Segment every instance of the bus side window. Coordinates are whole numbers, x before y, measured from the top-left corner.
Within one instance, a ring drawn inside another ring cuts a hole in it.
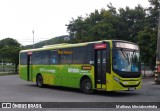
[[[26,52],[24,53],[20,53],[20,65],[27,65],[27,53]]]
[[[49,51],[47,49],[46,51],[42,51],[42,54],[41,52],[42,55],[41,54],[42,63],[43,64],[49,64]]]
[[[57,51],[50,51],[50,64],[58,64],[58,56]]]
[[[60,63],[63,64],[71,64],[72,62],[72,55],[60,55]]]
[[[59,63],[62,64],[71,64],[72,62],[72,58],[73,52],[72,48],[64,48],[66,49],[62,49],[58,51],[58,56],[59,54],[58,58],[59,56]]]
[[[73,54],[73,64],[85,64],[86,63],[87,55],[86,50],[87,52],[86,47],[77,47],[73,49],[74,53]]]
[[[37,51],[38,52],[33,52],[33,59],[32,57],[33,61],[33,64],[38,65],[42,63],[41,59],[42,61],[41,56],[42,55],[40,51],[39,52]]]
[[[94,48],[94,44],[91,44],[87,46],[87,52],[86,50],[87,54],[87,58],[86,56],[87,62],[87,64],[95,65],[94,64],[95,53]]]

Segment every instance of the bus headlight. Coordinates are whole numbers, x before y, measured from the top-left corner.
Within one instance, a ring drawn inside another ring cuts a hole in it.
[[[118,82],[119,84],[120,82],[119,78],[118,78],[114,76],[114,78],[113,76],[114,80]]]

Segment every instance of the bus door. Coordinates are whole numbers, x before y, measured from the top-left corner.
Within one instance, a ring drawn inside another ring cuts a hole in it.
[[[97,89],[104,89],[102,85],[104,84],[105,86],[106,82],[106,44],[96,44],[95,47],[95,85]]]
[[[28,52],[27,59],[27,80],[30,81],[31,79],[31,60],[32,52]]]

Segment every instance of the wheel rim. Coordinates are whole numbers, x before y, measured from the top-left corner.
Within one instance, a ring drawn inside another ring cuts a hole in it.
[[[90,90],[91,88],[91,83],[90,82],[86,82],[85,87],[86,90]]]
[[[81,87],[81,91],[83,91],[85,93],[89,94],[93,93],[92,87],[92,83],[90,79],[87,78],[83,80],[81,84],[82,86]]]
[[[41,76],[38,76],[38,86],[42,86],[42,81],[43,83],[42,78]]]

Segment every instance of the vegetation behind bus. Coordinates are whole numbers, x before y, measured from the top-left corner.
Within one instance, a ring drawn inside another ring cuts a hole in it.
[[[85,16],[86,17],[78,16],[77,18],[71,19],[71,20],[67,26],[68,32],[70,33],[70,37],[74,39],[69,42],[75,43],[78,43],[90,41],[105,40],[103,39],[109,40],[107,39],[123,40],[130,41],[139,44],[141,52],[141,58],[142,62],[153,69],[155,68],[156,54],[156,43],[157,39],[158,21],[158,10],[160,9],[159,5],[160,1],[158,0],[148,0],[148,1],[150,5],[149,7],[145,8],[140,5],[137,6],[133,8],[128,7],[116,9],[112,4],[107,5],[107,9],[97,10]]]
[[[16,73],[15,72],[15,65],[14,64],[10,64],[6,63],[8,64],[2,64],[4,65],[0,64],[0,76],[3,75],[18,74]]]
[[[7,38],[0,41],[0,67],[2,67],[2,71],[4,71],[8,70],[8,72],[11,72],[10,70],[11,68],[11,66],[15,68],[12,73],[16,73],[17,75],[18,71],[19,57],[19,52],[21,49],[20,45],[15,39],[9,38]],[[8,68],[9,66],[10,68]]]
[[[130,41],[139,44],[141,51],[141,59],[144,64],[151,67],[153,71],[154,67],[155,69],[156,51],[156,46],[158,25],[158,18],[159,0],[149,0],[150,7],[145,8],[139,5],[133,8],[128,7],[116,9],[112,4],[107,5],[107,9],[103,9],[100,11],[96,10],[93,12],[84,17],[80,16],[76,18],[72,18],[67,26],[67,29],[71,39],[70,41],[64,41],[64,38],[60,36],[61,37],[54,38],[34,44],[36,48],[42,47],[44,45],[49,45],[62,43],[66,42],[67,43],[77,43],[93,41],[108,39],[115,39]],[[24,46],[25,50],[27,47],[27,49],[32,48],[32,44],[28,46]]]
[[[136,7],[132,9],[129,7],[121,8],[117,10],[115,7],[110,4],[107,7],[107,11],[106,9],[102,9],[101,11],[96,10],[85,17],[77,17],[77,19],[72,19],[67,26],[68,31],[72,39],[71,41],[64,41],[63,36],[60,40],[59,37],[55,38],[35,44],[36,47],[41,47],[44,45],[49,45],[61,43],[65,42],[74,43],[78,43],[83,42],[100,40],[105,39],[115,39],[128,40],[132,42],[138,43],[140,45],[141,51],[142,62],[154,68],[155,64],[155,58],[156,46],[158,23],[158,18],[159,0],[149,0],[150,5],[147,9],[141,6],[136,6]],[[21,48],[25,49],[28,48],[32,48],[32,45],[28,46],[24,46]]]

